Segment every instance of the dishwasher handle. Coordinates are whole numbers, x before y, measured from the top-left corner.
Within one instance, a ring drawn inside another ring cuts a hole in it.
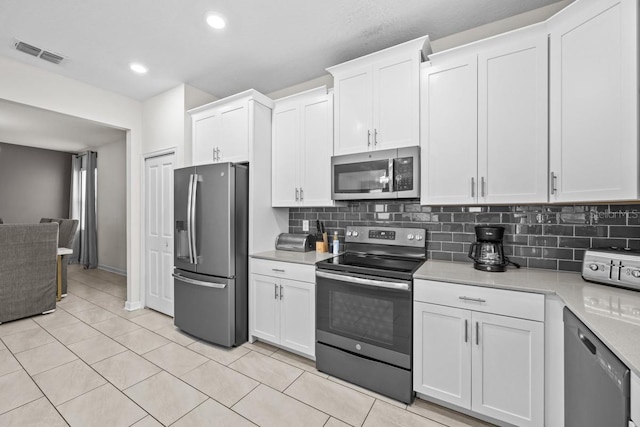
[[[580,340],[591,353],[591,354],[595,355],[596,353],[596,347],[583,333],[578,330],[578,336]]]

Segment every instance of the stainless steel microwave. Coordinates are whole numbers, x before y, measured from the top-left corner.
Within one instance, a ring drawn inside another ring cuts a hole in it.
[[[419,198],[420,166],[420,146],[411,147],[374,151],[347,155],[333,156],[331,161],[332,175],[332,200],[384,199]]]

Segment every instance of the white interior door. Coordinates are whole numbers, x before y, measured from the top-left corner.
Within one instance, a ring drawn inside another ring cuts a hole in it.
[[[146,306],[171,316],[174,316],[174,301],[173,282],[171,274],[173,265],[173,187],[174,153],[145,159],[145,272]]]

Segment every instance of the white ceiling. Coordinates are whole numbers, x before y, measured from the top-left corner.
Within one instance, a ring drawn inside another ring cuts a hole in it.
[[[184,82],[220,98],[251,88],[267,94],[326,75],[325,68],[427,34],[434,40],[491,22],[554,3],[559,0],[253,0],[134,0],[0,0],[0,54],[83,82],[139,100],[145,100]],[[125,139],[124,132],[80,119],[0,100],[0,142],[74,152]],[[59,66],[14,50],[13,44],[16,39],[62,55],[66,58]],[[225,30],[213,30],[206,25],[205,16],[213,10],[227,17],[228,24]],[[127,67],[132,60],[142,62],[151,69],[146,76],[135,75]]]
[[[125,141],[126,137],[125,131],[109,127],[83,119],[0,99],[0,142],[75,153],[94,148],[111,142]]]
[[[427,34],[433,40],[556,2],[556,0],[263,0],[164,0],[0,0],[0,54],[44,68],[84,82],[143,101],[184,82],[220,98],[251,88],[268,93],[322,76],[327,67]],[[67,57],[61,65],[55,65],[12,49],[15,38]],[[217,11],[228,19],[227,29],[215,31],[206,25],[205,17],[208,11]],[[151,69],[147,76],[134,75],[127,67],[132,60],[142,62]]]

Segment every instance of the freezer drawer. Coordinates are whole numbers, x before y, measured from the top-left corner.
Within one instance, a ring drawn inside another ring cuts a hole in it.
[[[235,337],[235,280],[219,278],[192,273],[179,270],[174,271],[174,293],[175,297],[174,324],[183,331],[193,336],[215,344],[230,347],[237,344]]]

